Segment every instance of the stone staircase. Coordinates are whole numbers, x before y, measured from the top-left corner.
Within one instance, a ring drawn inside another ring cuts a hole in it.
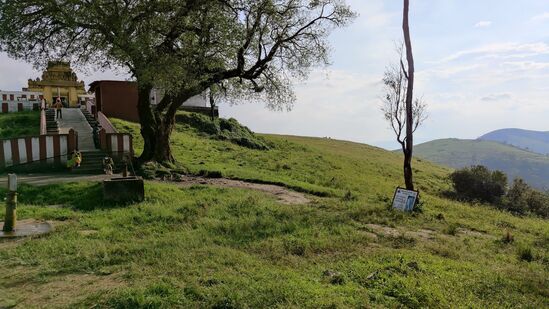
[[[81,109],[82,113],[92,128],[96,128],[97,126],[98,130],[101,128],[101,127],[99,123],[89,111],[85,109]]]
[[[59,134],[59,125],[57,120],[56,119],[55,114],[55,110],[53,109],[47,109],[45,113],[46,113],[46,133],[49,134]]]
[[[98,150],[96,151],[90,151],[82,152],[82,162],[80,168],[74,168],[71,172],[72,174],[93,175],[103,174],[104,172],[102,163],[104,158],[107,156],[104,152]],[[121,161],[116,158],[112,158],[115,164],[114,173],[121,173],[123,168]]]
[[[100,124],[95,118],[88,110],[84,109],[81,110],[81,111],[89,125],[91,126],[92,130],[92,135],[94,144],[97,149],[101,148],[100,147],[99,140],[99,132],[102,128]]]
[[[102,161],[106,154],[101,151],[89,151],[85,152],[82,152],[82,162],[80,168],[73,168],[72,173],[75,174],[80,174],[93,175],[102,174],[103,170]]]

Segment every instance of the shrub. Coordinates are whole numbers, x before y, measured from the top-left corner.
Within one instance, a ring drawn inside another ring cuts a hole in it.
[[[530,262],[534,260],[534,256],[533,251],[531,247],[526,245],[522,245],[518,247],[517,252],[517,253],[519,260]]]
[[[530,213],[546,218],[549,218],[549,196],[542,192],[536,190],[532,188],[521,179],[517,177],[514,181],[506,196],[506,198],[501,207],[510,211],[521,214]]]
[[[270,146],[264,138],[255,135],[248,127],[242,125],[234,118],[227,119],[219,118],[212,121],[209,117],[201,114],[181,112],[176,115],[176,122],[179,124],[185,125],[192,128],[198,132],[206,135],[211,138],[221,140],[226,140],[243,147],[260,150],[268,150]]]
[[[528,208],[528,204],[527,197],[532,189],[521,179],[516,177],[513,182],[513,183],[508,192],[506,196],[506,199],[502,206],[511,211],[522,214],[526,212]]]
[[[486,167],[478,165],[455,171],[450,175],[450,179],[457,194],[462,198],[466,200],[472,201],[476,200],[494,204],[499,202],[506,192],[507,182],[507,177],[502,171],[489,171]]]

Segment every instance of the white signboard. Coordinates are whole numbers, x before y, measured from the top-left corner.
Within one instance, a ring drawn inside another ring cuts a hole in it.
[[[400,188],[397,188],[393,200],[393,208],[403,211],[410,212],[412,211],[415,205],[418,198],[419,192],[415,191],[408,190]]]

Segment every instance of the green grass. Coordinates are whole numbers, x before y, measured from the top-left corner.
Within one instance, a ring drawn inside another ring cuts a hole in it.
[[[40,134],[40,111],[24,111],[20,112],[0,114],[0,139],[7,139],[19,137],[36,136]]]
[[[179,127],[173,138],[174,151],[178,160],[194,173],[201,170],[218,171],[230,177],[282,183],[299,189],[330,193],[325,197],[313,197],[310,205],[281,205],[271,196],[253,191],[196,186],[182,189],[170,184],[146,182],[146,199],[143,203],[120,205],[102,202],[100,184],[85,183],[56,185],[38,188],[23,185],[20,190],[19,218],[40,218],[60,222],[52,235],[14,244],[0,243],[0,307],[16,305],[22,308],[45,305],[66,307],[129,308],[355,308],[360,307],[419,308],[432,307],[455,308],[543,308],[549,306],[549,227],[546,221],[531,217],[517,217],[483,205],[470,205],[440,198],[439,192],[448,188],[445,178],[449,170],[424,162],[414,162],[419,187],[422,192],[423,212],[409,215],[387,209],[395,187],[401,184],[400,156],[377,148],[359,144],[325,139],[264,135],[265,139],[274,146],[269,150],[253,150],[230,143],[201,137],[198,133]],[[400,234],[390,236],[373,229],[371,223],[396,228]],[[135,132],[137,125],[115,121],[117,127]],[[434,232],[431,238],[409,235],[427,229]],[[507,232],[512,233],[514,242],[502,241]],[[143,145],[136,136],[136,147]]]
[[[493,170],[500,170],[508,174],[510,182],[516,177],[523,178],[531,185],[540,189],[549,188],[549,157],[517,148],[512,146],[490,141],[449,139],[442,139],[429,142],[415,146],[414,152],[417,156],[433,162],[452,167],[457,168],[467,167],[473,165],[483,165]]]

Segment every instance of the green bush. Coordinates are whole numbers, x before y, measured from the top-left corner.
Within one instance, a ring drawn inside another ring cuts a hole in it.
[[[240,146],[252,149],[265,150],[269,149],[270,147],[266,140],[256,135],[248,128],[242,125],[234,118],[227,119],[219,118],[212,121],[209,117],[201,114],[182,112],[176,115],[176,121],[178,124],[185,125],[211,138],[221,140],[227,140]]]
[[[521,214],[530,213],[546,218],[549,218],[549,196],[542,192],[536,190],[532,188],[521,179],[518,178],[514,180],[513,184],[509,190],[504,201],[501,206],[510,211]]]
[[[502,171],[491,171],[485,167],[479,165],[455,171],[449,176],[455,190],[459,197],[464,200],[485,202],[494,204],[499,203],[501,199],[506,193],[507,181],[507,177]]]
[[[549,218],[549,195],[545,193],[535,190],[520,178],[514,179],[513,183],[507,191],[507,177],[502,171],[491,171],[483,166],[473,166],[473,167],[461,169],[454,172],[449,177],[453,185],[455,191],[453,194],[463,200],[484,202],[492,204],[501,209],[509,211],[518,214],[525,214],[530,213],[545,218]]]
[[[532,247],[527,245],[522,245],[518,247],[517,252],[517,253],[519,260],[530,262],[534,260],[534,256]]]

